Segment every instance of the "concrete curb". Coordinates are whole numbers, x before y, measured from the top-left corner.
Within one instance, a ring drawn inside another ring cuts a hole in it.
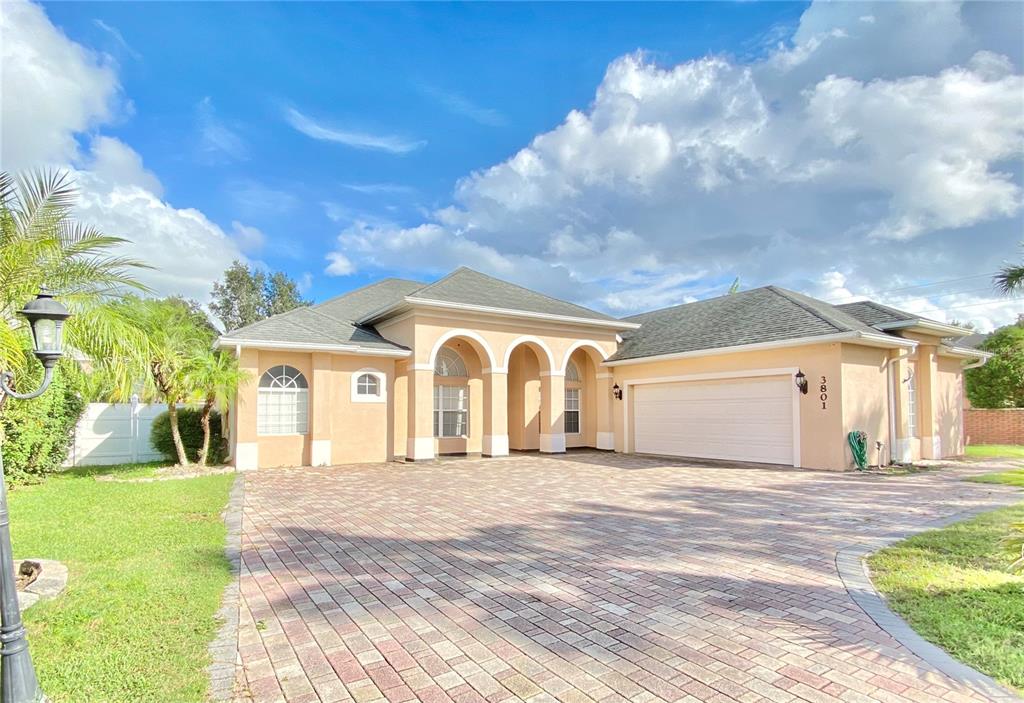
[[[244,474],[239,474],[234,481],[224,513],[224,518],[227,531],[225,555],[230,564],[232,580],[226,588],[216,617],[222,622],[218,635],[210,644],[209,651],[212,661],[207,669],[210,679],[209,700],[217,702],[232,701],[234,694],[234,686],[238,664],[239,592],[242,521],[245,483]]]
[[[943,650],[920,636],[901,618],[888,607],[884,598],[873,586],[865,559],[871,554],[899,541],[918,533],[947,526],[999,508],[998,504],[965,511],[925,523],[913,529],[899,532],[844,547],[837,552],[835,561],[839,576],[847,591],[860,608],[882,629],[926,663],[951,679],[991,700],[1001,703],[1019,703],[1023,700],[990,677],[955,659]],[[1020,501],[1020,496],[1015,496],[1004,504],[1008,506]]]

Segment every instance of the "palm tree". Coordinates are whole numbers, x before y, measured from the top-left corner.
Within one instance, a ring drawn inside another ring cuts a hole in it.
[[[1024,264],[1018,264],[1016,265],[1006,264],[995,277],[994,281],[997,288],[1005,295],[1009,295],[1019,292],[1024,291]]]
[[[134,276],[139,269],[148,267],[139,261],[112,253],[127,240],[103,234],[94,227],[75,221],[72,216],[77,191],[70,176],[62,171],[35,171],[16,177],[0,171],[0,319],[0,368],[18,372],[26,370],[27,327],[16,312],[44,286],[52,290],[73,313],[65,326],[66,343],[71,354],[87,357],[93,369],[103,372],[110,378],[112,395],[122,397],[129,396],[146,342],[144,335],[133,326],[120,307],[112,304],[128,290],[147,290]]]
[[[126,315],[147,339],[147,365],[148,371],[147,394],[166,402],[171,433],[178,461],[182,467],[190,464],[181,436],[178,419],[178,405],[195,397],[197,387],[192,376],[195,359],[213,343],[210,331],[199,326],[187,302],[180,299],[142,299],[132,296],[120,303]]]
[[[238,367],[238,360],[225,352],[208,348],[194,357],[189,365],[188,373],[191,384],[195,386],[202,400],[200,420],[203,433],[203,438],[197,461],[200,466],[205,466],[209,452],[210,438],[210,415],[216,404],[221,404],[222,437],[226,414],[226,406],[237,392],[238,386],[249,379],[249,374]]]

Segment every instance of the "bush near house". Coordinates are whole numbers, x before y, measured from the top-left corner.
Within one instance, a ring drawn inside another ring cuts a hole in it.
[[[201,423],[201,409],[185,407],[178,410],[179,429],[188,459],[193,462],[197,460],[203,439],[203,431]],[[165,411],[155,418],[152,425],[150,438],[152,446],[172,460],[177,457],[171,433],[169,414]],[[210,416],[210,428],[211,434],[208,464],[221,464],[227,456],[226,442],[221,432],[220,414],[215,409]]]
[[[82,397],[80,372],[70,363],[61,363],[55,371],[51,387],[38,398],[27,400],[7,399],[0,411],[0,449],[3,453],[4,471],[8,485],[38,482],[47,474],[59,470],[62,466],[74,437],[74,430],[86,406],[86,400]],[[36,389],[42,378],[42,369],[31,354],[25,353],[32,358],[26,366],[28,371],[18,379],[18,390],[24,392]]]

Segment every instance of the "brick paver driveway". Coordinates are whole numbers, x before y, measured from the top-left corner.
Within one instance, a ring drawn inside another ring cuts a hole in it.
[[[554,458],[528,456],[422,465],[387,465],[262,471],[246,476],[239,644],[243,673],[239,691],[254,700],[355,701],[678,701],[941,701],[978,700],[895,642],[852,602],[836,573],[835,552],[853,542],[982,505],[1010,502],[1002,488],[961,482],[949,472],[898,478],[762,468],[694,467],[679,462],[589,452]]]

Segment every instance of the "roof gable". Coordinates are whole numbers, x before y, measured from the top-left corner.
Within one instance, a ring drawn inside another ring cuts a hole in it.
[[[423,287],[408,296],[411,300],[432,301],[485,307],[531,313],[607,321],[618,321],[614,317],[507,282],[465,267],[460,267],[447,276],[432,284]]]
[[[611,361],[781,341],[850,332],[874,331],[862,322],[824,302],[789,290],[768,286],[636,315],[626,319],[642,324],[638,330],[622,333],[623,342]]]

